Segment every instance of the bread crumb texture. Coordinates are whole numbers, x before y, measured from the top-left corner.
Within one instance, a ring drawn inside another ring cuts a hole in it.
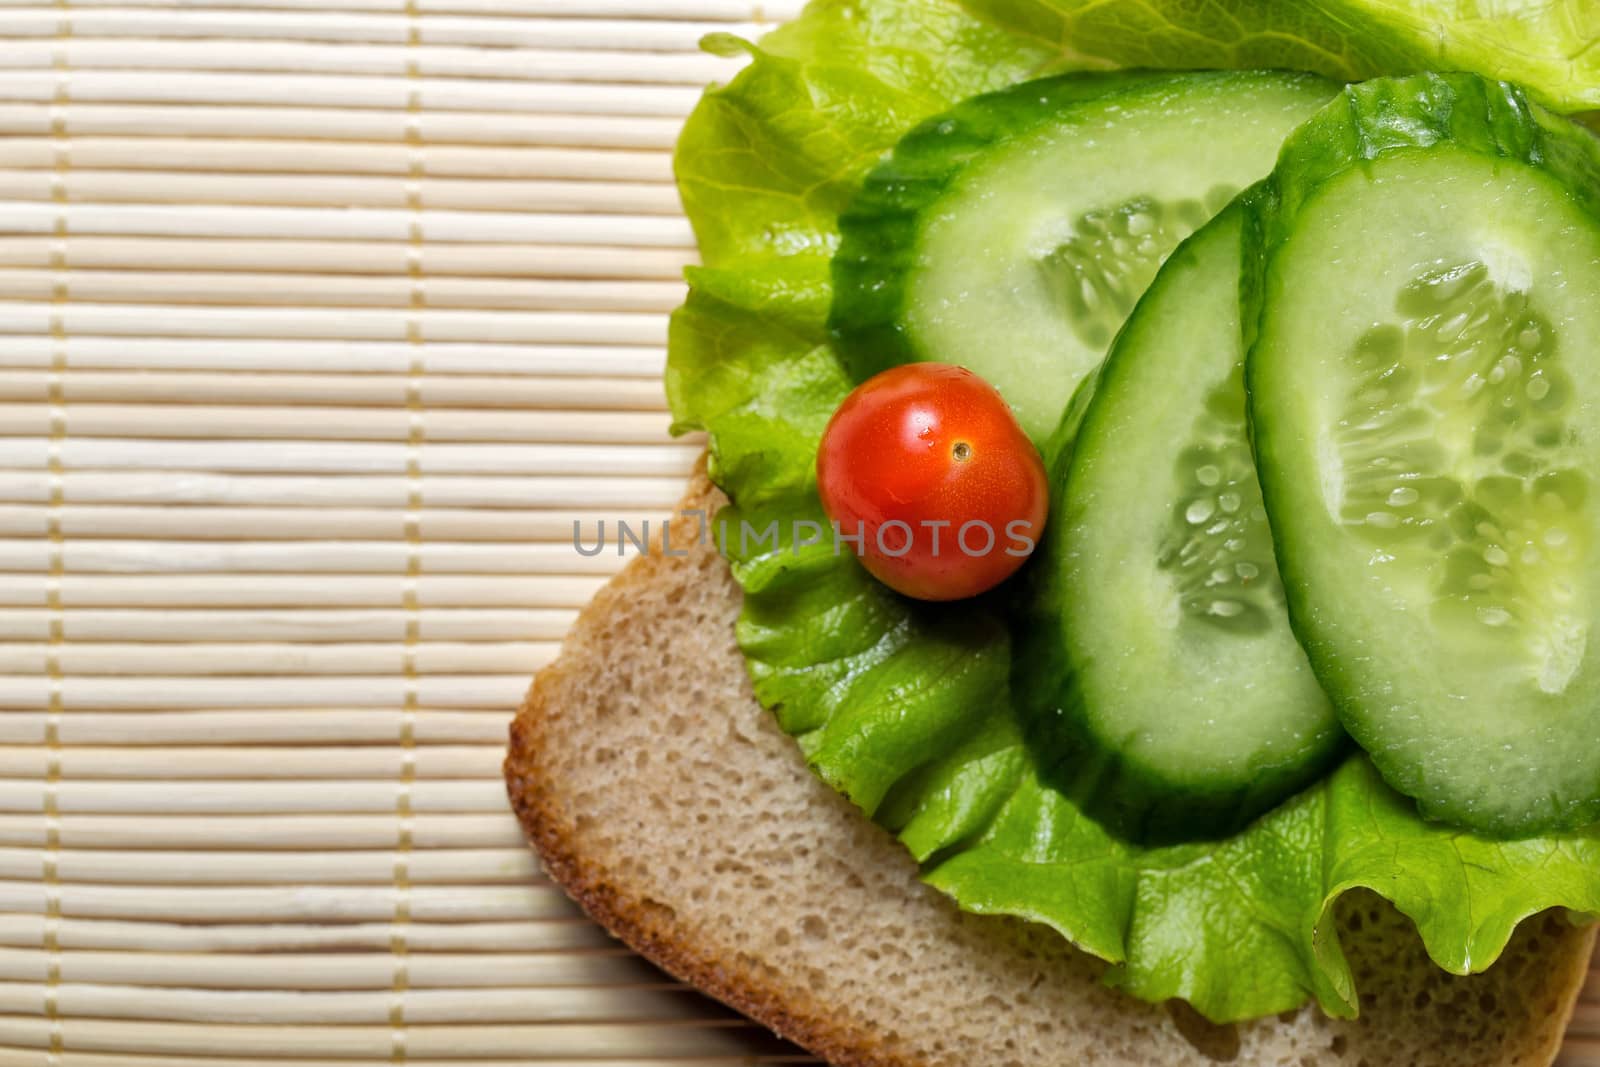
[[[1234,1063],[1275,1067],[1457,1067],[1546,1064],[1553,1057],[1584,970],[1592,935],[1551,914],[1527,920],[1500,962],[1480,976],[1452,977],[1431,964],[1408,922],[1374,894],[1349,893],[1337,908],[1341,933],[1362,996],[1359,1020],[1329,1020],[1313,1007],[1235,1027],[1211,1025],[1183,1004],[1145,1005],[1099,984],[1103,964],[1073,949],[1054,932],[1018,920],[966,914],[918,881],[914,863],[898,844],[807,771],[795,744],[754,700],[733,634],[740,592],[715,548],[699,547],[686,558],[639,558],[585,609],[558,661],[539,675],[512,728],[506,771],[512,803],[551,874],[601,923],[662,967],[833,1062],[850,1067],[1028,1067]],[[698,476],[683,507],[717,506],[716,490]],[[692,541],[694,519],[674,530],[674,545]]]

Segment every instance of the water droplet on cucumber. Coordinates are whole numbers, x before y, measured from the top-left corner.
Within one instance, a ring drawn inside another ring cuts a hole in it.
[[[1415,503],[1420,499],[1420,494],[1416,489],[1409,487],[1399,487],[1391,491],[1387,499],[1388,504],[1394,507],[1405,507]]]

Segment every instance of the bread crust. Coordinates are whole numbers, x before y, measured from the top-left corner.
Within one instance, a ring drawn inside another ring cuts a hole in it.
[[[823,1002],[786,976],[706,945],[670,905],[652,899],[618,869],[614,857],[587,849],[558,765],[573,722],[561,723],[561,716],[587,714],[579,705],[595,698],[595,657],[605,655],[609,622],[637,600],[661,589],[729,585],[725,560],[703,545],[684,558],[656,553],[636,558],[585,607],[564,654],[537,675],[512,725],[505,772],[512,807],[550,875],[598,922],[657,966],[840,1067],[926,1067],[946,1060],[920,1057],[840,1005]],[[1502,1038],[1503,1052],[1469,1058],[1471,1063],[1545,1064],[1554,1059],[1585,973],[1595,931],[1571,928],[1548,916],[1524,925],[1538,925],[1538,957],[1532,960],[1529,997],[1512,1023],[1490,1023],[1489,1045]],[[1165,1012],[1129,1001],[1122,1005],[1139,1033],[1147,1028],[1141,1012],[1152,1013],[1190,1043],[1184,1051],[1200,1061],[1238,1057],[1240,1028],[1212,1029],[1180,1005]],[[1375,1038],[1367,1049],[1361,1034],[1384,1023],[1336,1024],[1317,1021],[1319,1039],[1334,1035],[1317,1053],[1291,1062],[1345,1063],[1347,1052],[1374,1066],[1398,1061],[1380,1058],[1386,1045]],[[682,515],[690,510],[714,511],[725,499],[698,471],[672,527],[672,545],[693,543],[699,521]],[[1416,1007],[1363,1002],[1363,1019],[1387,1018],[1390,1026],[1417,1021],[1420,1031],[1440,1025],[1421,1022],[1423,993],[1418,989]],[[1321,1015],[1310,1010],[1260,1021],[1243,1028],[1247,1039],[1281,1031],[1314,1029],[1304,1017]],[[1106,1062],[1167,1062],[1153,1045],[1143,1054],[1113,1053]],[[1468,1062],[1443,1049],[1438,1063]],[[1040,941],[1059,942],[1057,935],[1037,928]],[[728,609],[738,605],[734,587]]]
[[[797,1000],[793,990],[780,990],[753,973],[738,974],[726,961],[708,956],[660,911],[613,883],[612,875],[578,847],[571,827],[553,802],[544,760],[551,703],[571,682],[570,666],[560,658],[536,676],[510,728],[509,748],[504,768],[511,805],[547,871],[591,918],[661,969],[840,1067],[921,1067],[891,1054],[875,1035],[846,1028],[812,1002]],[[656,581],[660,568],[674,564],[653,546],[651,554],[634,559],[584,608],[584,615],[604,615],[614,601],[627,598],[635,587]],[[726,499],[703,475],[703,461],[672,519],[672,544],[685,545],[693,539],[698,522],[684,517],[690,511],[714,512]]]

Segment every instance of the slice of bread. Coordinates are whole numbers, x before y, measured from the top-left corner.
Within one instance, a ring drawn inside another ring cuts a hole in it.
[[[1481,976],[1453,978],[1430,963],[1409,923],[1375,896],[1350,895],[1341,904],[1342,935],[1361,991],[1361,1018],[1336,1022],[1312,1008],[1239,1026],[1214,1027],[1182,1004],[1145,1005],[1097,983],[1102,967],[1049,930],[1010,919],[968,915],[918,881],[915,865],[898,844],[808,771],[795,744],[754,700],[733,633],[741,593],[715,548],[701,546],[684,558],[635,559],[583,612],[557,661],[539,674],[512,728],[506,775],[512,803],[549,871],[593,917],[661,967],[831,1061],[851,1067],[1036,1067],[1088,1064],[1206,1064],[1371,1067],[1547,1064],[1554,1055],[1585,969],[1594,934],[1552,914],[1526,921],[1501,961]],[[684,507],[716,506],[716,491],[698,475]],[[674,545],[694,537],[695,519],[679,519]]]

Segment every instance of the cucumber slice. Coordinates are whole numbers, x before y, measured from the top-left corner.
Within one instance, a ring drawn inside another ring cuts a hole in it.
[[[1428,75],[1353,86],[1289,140],[1255,220],[1261,274],[1247,285],[1260,319],[1247,371],[1257,456],[1294,624],[1345,725],[1392,785],[1417,800],[1424,814],[1506,837],[1595,822],[1600,812],[1600,417],[1600,141],[1530,104],[1518,88],[1465,75]]]
[[[1172,248],[1227,203],[1234,193],[1268,173],[1283,137],[1334,94],[1332,84],[1312,76],[1253,71],[1193,74],[1074,75],[1035,81],[969,100],[909,133],[868,179],[840,220],[842,241],[834,260],[835,294],[831,321],[851,371],[858,379],[915,358],[961,364],[983,375],[1010,401],[1027,433],[1042,442],[1054,429],[1075,386],[1100,360],[1124,318]]]
[[[1041,748],[1062,760],[1052,773],[1121,832],[1147,839],[1227,833],[1316,777],[1340,749],[1343,732],[1291,631],[1246,433],[1239,289],[1243,211],[1234,206],[1183,244],[1166,264],[1119,336],[1069,446],[1057,461],[1055,507],[1035,573],[1034,618],[1021,628],[1014,684],[1029,720],[1041,727]]]

